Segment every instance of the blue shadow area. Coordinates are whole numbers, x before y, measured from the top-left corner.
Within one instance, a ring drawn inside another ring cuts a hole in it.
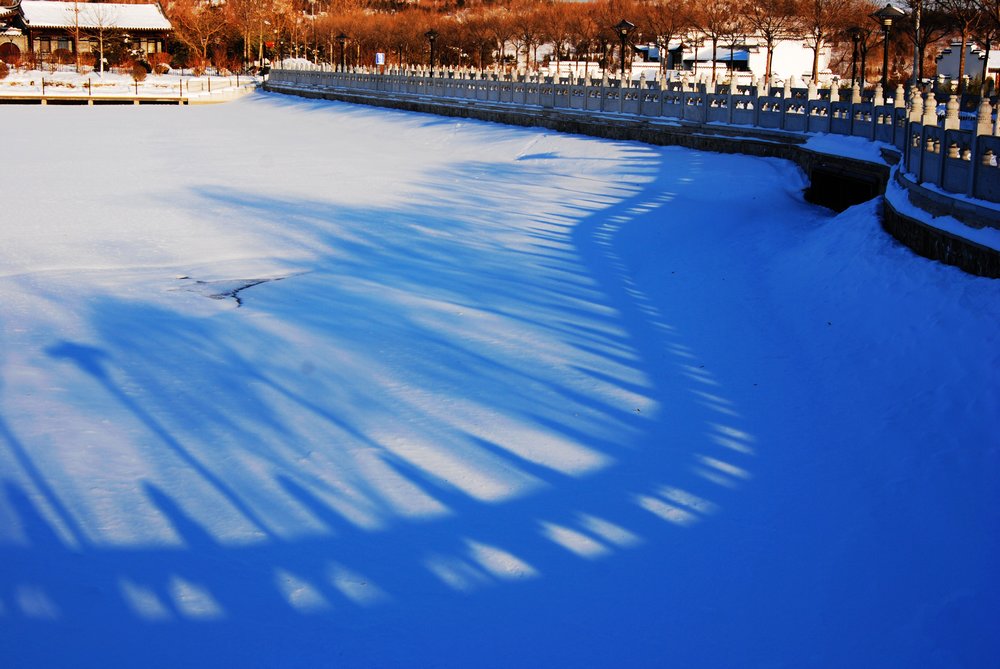
[[[0,655],[8,666],[460,667],[643,666],[837,666],[858,657],[922,667],[923,658],[976,661],[993,645],[985,639],[963,652],[961,632],[941,650],[904,636],[925,623],[859,631],[849,617],[885,567],[851,563],[863,554],[831,504],[839,478],[813,488],[821,465],[807,451],[833,452],[838,444],[821,412],[804,412],[812,396],[827,401],[840,390],[808,352],[793,360],[780,333],[787,324],[769,320],[767,278],[754,270],[770,261],[774,242],[790,244],[831,219],[794,192],[761,192],[784,173],[776,162],[729,156],[725,173],[700,154],[627,145],[623,183],[591,194],[573,176],[573,156],[530,151],[511,163],[461,162],[414,185],[412,202],[355,208],[325,197],[305,198],[210,187],[170,198],[199,211],[264,224],[279,248],[297,248],[285,278],[244,289],[236,302],[209,314],[183,311],[184,300],[104,296],[76,306],[93,332],[86,341],[56,336],[39,347],[40,359],[61,369],[68,387],[84,389],[107,423],[107,475],[95,483],[53,456],[42,432],[13,415],[0,416],[0,446],[18,471],[0,472],[0,516],[16,528],[0,551]],[[564,178],[565,202],[529,204],[533,180]],[[832,597],[824,582],[846,563],[859,575],[844,598]],[[956,610],[984,610],[988,590],[957,594]],[[771,225],[776,207],[793,223],[766,238],[745,228]],[[916,570],[881,591],[893,595],[915,581]],[[701,179],[720,179],[720,193],[687,186]],[[316,113],[362,114],[336,105],[314,104]],[[901,607],[890,603],[856,615],[898,614]],[[80,434],[81,449],[101,449],[101,439]],[[176,279],[167,290],[189,291],[193,281]],[[709,205],[717,216],[693,226]]]

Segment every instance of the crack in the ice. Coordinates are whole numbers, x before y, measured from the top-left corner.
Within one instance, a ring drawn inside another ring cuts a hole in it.
[[[242,307],[243,301],[239,294],[246,289],[269,282],[282,280],[287,277],[277,277],[273,278],[207,281],[196,280],[184,289],[186,290],[199,293],[212,299],[221,300],[232,298],[236,303],[237,308]],[[183,275],[180,280],[188,280],[191,278]]]

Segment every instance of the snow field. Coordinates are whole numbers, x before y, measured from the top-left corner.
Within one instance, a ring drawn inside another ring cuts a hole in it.
[[[875,202],[836,215],[802,202],[803,176],[789,163],[607,141],[262,94],[232,104],[201,108],[11,108],[10,152],[27,163],[7,196],[0,232],[0,572],[0,659],[8,666],[690,666],[982,666],[997,656],[998,398],[998,284],[915,257],[880,231]]]

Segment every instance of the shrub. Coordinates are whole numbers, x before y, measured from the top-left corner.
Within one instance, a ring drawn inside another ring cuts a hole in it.
[[[4,79],[8,76],[10,72],[9,68],[5,62],[0,61],[0,80]]]
[[[164,52],[160,52],[156,53],[148,54],[148,60],[154,67],[158,65],[169,65],[172,59],[171,54]]]
[[[140,82],[145,80],[148,73],[146,67],[141,63],[133,63],[130,74],[134,81]]]
[[[63,48],[58,48],[51,52],[50,61],[53,63],[64,64],[62,65],[74,63],[75,59],[74,55],[70,50]]]
[[[160,63],[153,66],[154,73],[160,75],[164,75],[169,73],[171,68],[168,63]]]
[[[191,56],[188,61],[188,67],[190,67],[194,76],[203,76],[209,64],[209,61],[199,56]]]

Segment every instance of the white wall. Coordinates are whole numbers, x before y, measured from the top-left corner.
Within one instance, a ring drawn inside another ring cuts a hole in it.
[[[772,75],[782,80],[794,77],[801,82],[805,82],[811,77],[813,56],[813,52],[803,40],[783,40],[775,44],[772,56]],[[750,67],[756,77],[764,76],[766,68],[766,48],[761,44],[751,55]],[[820,49],[819,60],[819,74],[820,82],[827,83],[832,75],[829,70],[830,46],[825,46]]]
[[[966,59],[964,73],[959,72],[961,49],[961,42],[952,42],[950,48],[943,50],[936,60],[937,72],[938,76],[943,76],[949,79],[958,79],[963,74],[973,78],[981,76],[985,51],[980,49],[978,45],[971,43],[967,44],[966,51]],[[1000,48],[991,48],[989,59],[989,72],[994,73],[1000,71]]]
[[[775,44],[772,55],[772,76],[781,81],[793,77],[798,81],[804,83],[811,77],[813,53],[805,41],[798,39],[780,40]],[[765,75],[767,54],[763,43],[753,37],[747,40],[749,47],[749,56],[748,65],[752,77],[761,78]],[[828,83],[832,77],[829,67],[831,52],[830,46],[824,46],[820,50],[818,67],[820,83]],[[699,74],[711,71],[711,63],[699,63],[698,68]],[[721,78],[725,76],[726,64],[721,61],[716,66]],[[690,50],[685,49],[687,56],[694,52],[693,46]],[[720,48],[727,48],[720,43]]]

